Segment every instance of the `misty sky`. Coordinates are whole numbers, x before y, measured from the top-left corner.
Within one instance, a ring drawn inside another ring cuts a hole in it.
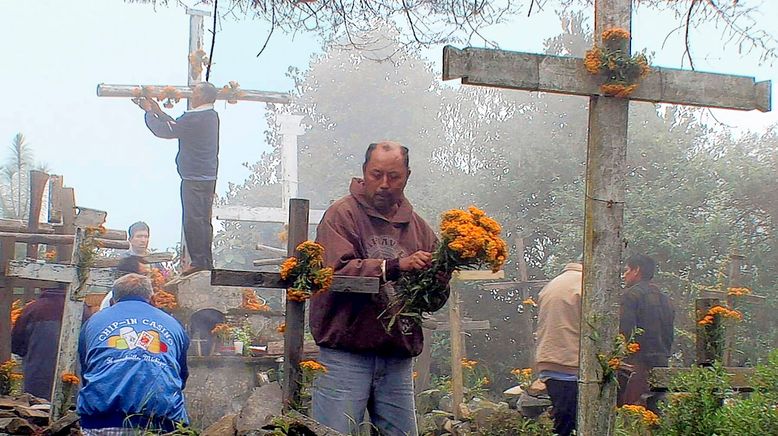
[[[63,175],[67,186],[75,187],[78,205],[108,210],[108,227],[123,229],[136,220],[148,221],[152,229],[151,247],[162,249],[173,246],[180,237],[179,179],[174,166],[177,141],[157,139],[144,126],[142,111],[125,99],[95,97],[97,83],[182,85],[186,82],[189,20],[182,6],[156,7],[113,0],[89,1],[0,0],[5,25],[0,28],[0,38],[4,43],[0,74],[8,96],[0,112],[0,144],[9,145],[16,132],[22,132],[31,144],[37,161],[45,162],[53,173]],[[219,86],[236,79],[242,88],[290,92],[293,82],[284,75],[291,65],[305,70],[311,55],[320,50],[321,43],[314,36],[302,33],[293,36],[276,33],[262,57],[256,57],[269,28],[262,22],[229,18],[220,21],[211,81]],[[264,104],[244,102],[232,106],[220,101],[216,106],[221,118],[220,176],[216,192],[223,195],[229,183],[241,183],[249,173],[241,164],[254,161],[270,147],[264,142]],[[758,65],[758,56],[738,53],[737,46],[722,47],[720,33],[714,29],[697,29],[692,35],[694,59],[698,70],[755,76],[759,80],[773,80],[773,102],[778,101],[778,66]],[[663,37],[673,28],[672,20],[638,9],[633,25],[633,49],[647,48],[655,53],[653,64],[680,68],[683,48],[678,33],[662,46]],[[548,9],[488,33],[505,49],[540,52],[543,40],[561,32],[554,10]],[[715,111],[717,118],[739,128],[761,131],[778,122],[776,111],[768,114]],[[778,2],[764,1],[763,16],[778,18]],[[423,50],[439,72],[441,47]],[[183,102],[168,112],[177,117],[186,108]],[[3,147],[0,157],[7,157],[7,147]],[[743,3],[763,3],[757,0]]]

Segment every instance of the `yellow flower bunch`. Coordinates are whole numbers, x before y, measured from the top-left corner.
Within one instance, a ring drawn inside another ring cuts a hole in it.
[[[740,321],[743,317],[742,313],[736,310],[729,309],[721,305],[717,305],[710,308],[704,317],[700,320],[698,322],[699,325],[710,325],[714,323],[716,315],[726,319],[732,319],[736,321]]]
[[[500,236],[501,226],[496,221],[489,217],[481,210],[471,205],[467,211],[456,209],[445,212],[442,217],[440,228],[443,240],[448,248],[455,253],[460,260],[467,263],[486,263],[490,265],[492,270],[496,272],[501,268],[507,257],[507,245]]]
[[[466,358],[462,358],[461,360],[461,364],[464,369],[474,369],[478,362],[477,360],[471,360]]]
[[[727,290],[727,294],[731,296],[737,296],[737,297],[750,295],[751,294],[751,290],[749,288],[745,287],[729,287]]]
[[[328,290],[332,283],[334,272],[332,268],[324,268],[324,247],[312,241],[305,241],[296,247],[300,258],[292,257],[285,260],[280,267],[280,275],[281,279],[291,284],[287,291],[287,299],[291,301],[304,302],[316,293]]]
[[[304,370],[308,370],[314,372],[327,372],[327,367],[314,360],[304,360],[299,363],[300,367],[304,369]]]
[[[655,426],[659,424],[659,417],[653,412],[649,410],[642,406],[637,405],[625,404],[620,409],[628,414],[632,415],[640,419],[645,425],[650,426]]]
[[[626,98],[637,89],[639,80],[646,76],[650,71],[647,56],[643,52],[632,56],[616,47],[619,41],[629,39],[631,34],[624,29],[618,28],[606,29],[602,34],[602,46],[596,45],[586,52],[584,59],[584,67],[590,74],[603,76],[604,82],[600,86],[600,91],[604,95],[620,98]]]
[[[440,225],[441,239],[432,254],[432,267],[422,270],[403,272],[394,284],[395,293],[391,298],[387,307],[380,316],[390,319],[385,326],[387,332],[391,330],[399,315],[419,325],[427,313],[435,312],[444,306],[449,294],[447,278],[455,271],[459,270],[479,268],[487,264],[493,272],[499,271],[507,257],[507,245],[500,235],[502,229],[499,223],[474,206],[470,206],[467,210],[453,209],[442,213]]]

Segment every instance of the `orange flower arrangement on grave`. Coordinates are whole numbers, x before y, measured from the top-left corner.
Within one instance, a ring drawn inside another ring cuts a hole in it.
[[[10,359],[0,364],[0,395],[10,395],[12,387],[12,383],[23,379],[23,375],[18,373],[13,372],[16,367],[16,362]]]
[[[260,301],[260,298],[256,294],[254,290],[250,288],[244,288],[242,294],[242,303],[241,308],[252,311],[269,311],[270,309],[268,305]]]
[[[165,310],[171,310],[177,308],[177,297],[173,294],[163,289],[167,279],[163,273],[157,268],[151,268],[150,277],[152,284],[153,292],[151,302],[155,307]]]
[[[18,299],[13,301],[11,308],[10,317],[11,325],[12,329],[21,315],[24,308],[25,307],[31,304],[35,300],[31,300],[31,301],[23,305],[20,299]]]
[[[466,358],[462,358],[461,360],[461,364],[464,369],[474,369],[478,362],[477,360],[471,360]]]
[[[246,94],[240,89],[240,84],[236,81],[229,81],[228,85],[224,85],[220,91],[220,94],[224,95],[227,103],[232,104],[236,104],[239,97],[241,97]]]
[[[211,331],[211,334],[220,339],[225,341],[231,339],[233,335],[233,327],[228,324],[224,323],[217,323]]]
[[[51,248],[44,253],[44,259],[48,262],[52,262],[56,260],[57,258],[57,252],[55,248]]]
[[[402,272],[394,287],[396,292],[382,316],[388,316],[387,332],[394,325],[399,315],[418,324],[422,322],[426,313],[430,313],[440,309],[445,303],[448,297],[448,285],[440,281],[440,277],[450,277],[455,270],[474,269],[486,266],[495,272],[501,268],[507,257],[507,245],[500,235],[502,226],[475,206],[470,206],[467,210],[453,209],[442,213],[440,225],[441,239],[432,255],[432,266],[426,270]]]
[[[291,284],[287,291],[287,299],[291,301],[303,302],[316,293],[328,290],[331,286],[333,275],[333,268],[324,268],[324,248],[319,244],[312,241],[305,241],[297,246],[299,258],[291,257],[285,260],[281,266],[280,271],[281,279]]]
[[[736,310],[730,309],[726,307],[719,305],[711,307],[701,320],[698,321],[698,324],[703,326],[708,325],[712,325],[714,322],[716,317],[719,316],[722,318],[736,320],[734,321],[739,321],[743,319],[742,313]]]
[[[327,367],[322,364],[314,360],[304,360],[299,363],[300,367],[306,370],[313,372],[327,372]]]
[[[514,368],[511,372],[517,379],[522,389],[528,389],[531,384],[532,380],[532,376],[533,372],[531,368],[523,368],[525,369],[518,368]]]
[[[750,295],[751,294],[751,290],[749,288],[745,287],[729,287],[727,290],[727,295],[732,296],[738,297]]]
[[[630,39],[630,32],[620,28],[606,29],[602,34],[603,46],[594,46],[586,52],[584,59],[584,67],[590,74],[603,76],[605,82],[600,85],[600,90],[604,95],[622,98],[626,98],[637,89],[639,80],[647,75],[650,71],[648,59],[643,52],[631,56],[619,47],[623,41]]]
[[[649,410],[642,406],[638,405],[625,404],[619,408],[619,410],[638,419],[640,419],[643,424],[650,427],[658,425],[660,420],[658,416],[653,412]]]
[[[277,332],[282,334],[285,333],[286,329],[286,324],[284,323],[281,324],[277,326],[279,327],[276,328]]]
[[[209,64],[209,59],[206,52],[202,48],[192,52],[188,55],[188,59],[191,69],[191,78],[196,80],[199,77],[203,70],[203,67]]]

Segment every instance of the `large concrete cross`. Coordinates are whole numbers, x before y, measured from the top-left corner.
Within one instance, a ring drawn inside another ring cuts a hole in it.
[[[586,96],[590,98],[587,154],[584,241],[584,267],[578,407],[578,433],[586,436],[612,434],[614,426],[614,409],[616,397],[616,382],[611,379],[604,380],[602,368],[597,358],[598,354],[610,355],[612,339],[618,334],[618,304],[622,250],[625,245],[622,229],[625,200],[626,155],[629,100],[745,110],[770,111],[770,81],[755,83],[754,78],[655,67],[628,99],[607,97],[601,94],[599,78],[587,72],[582,59],[476,48],[459,49],[445,46],[443,54],[443,80],[462,78],[463,84]],[[632,0],[596,0],[595,5],[595,42],[600,46],[603,30],[615,28],[631,30]],[[621,50],[631,53],[631,39],[623,40]]]
[[[203,23],[205,17],[209,16],[211,12],[191,9],[187,9],[186,13],[190,16],[189,43],[189,51],[187,55],[188,67],[187,86],[172,86],[182,98],[187,99],[187,108],[191,109],[189,98],[192,94],[194,85],[203,80],[202,67],[198,62],[202,58],[204,33]],[[267,103],[286,104],[290,103],[290,97],[288,93],[242,89],[235,93],[219,92],[217,99],[226,100],[230,102],[243,101],[263,102]],[[97,88],[97,96],[102,97],[137,97],[139,92],[148,85],[131,85],[99,84]],[[186,243],[182,230],[182,252],[183,256],[182,267],[186,268],[188,261],[188,253],[186,249]],[[150,85],[154,88],[163,89],[166,85]]]

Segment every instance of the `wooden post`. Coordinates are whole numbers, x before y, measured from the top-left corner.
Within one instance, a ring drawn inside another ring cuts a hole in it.
[[[70,235],[75,234],[75,218],[76,214],[75,203],[75,194],[73,188],[63,188],[61,200],[62,220],[62,225],[59,229],[59,234]],[[73,245],[71,244],[61,244],[57,246],[57,260],[61,263],[69,263],[71,260]]]
[[[519,318],[520,326],[518,327],[526,333],[524,337],[528,337],[526,347],[528,358],[528,362],[530,366],[534,366],[535,360],[534,324],[531,310],[525,310]],[[519,281],[523,283],[527,282],[529,279],[528,269],[525,257],[525,252],[524,237],[519,235],[515,240]],[[528,286],[520,288],[522,301],[529,297]]]
[[[305,303],[293,301],[286,299],[286,325],[284,345],[284,362],[283,409],[287,411],[296,408],[301,404],[300,393],[302,385],[302,372],[299,366],[303,351],[303,347],[305,320]],[[296,251],[296,246],[308,239],[308,225],[309,201],[304,199],[291,199],[289,205],[289,223],[287,252],[289,256],[300,256]]]
[[[40,226],[39,222],[42,208],[42,198],[49,176],[44,172],[36,170],[31,170],[29,178],[30,184],[29,210],[27,231],[31,233],[37,232]],[[38,243],[27,243],[26,258],[37,259],[38,255]],[[24,288],[24,301],[27,302],[35,299],[35,287],[27,284]]]
[[[4,362],[11,358],[11,334],[10,315],[13,298],[13,278],[5,276],[5,267],[9,260],[14,258],[15,242],[13,238],[4,237],[0,239],[0,244],[2,244],[0,255],[0,261],[2,264],[3,274],[0,278],[2,285],[0,289],[0,362]]]
[[[617,382],[604,376],[597,354],[610,355],[613,339],[618,335],[618,302],[621,286],[621,256],[624,243],[622,231],[625,194],[627,135],[629,100],[608,97],[592,96],[590,100],[587,156],[584,240],[584,281],[582,303],[578,410],[577,422],[578,434],[588,436],[613,434],[615,426],[615,413]],[[630,39],[602,41],[603,30],[614,28],[631,29],[631,0],[596,0],[595,5],[595,41],[599,44],[617,45],[624,53],[631,54]]]
[[[737,250],[733,250],[733,252],[729,255],[730,261],[728,276],[728,288],[739,287],[742,285],[741,276],[741,270],[744,257],[737,252]],[[736,326],[731,326],[725,330],[725,337],[723,361],[725,366],[732,366],[732,353],[735,346],[736,330]],[[726,301],[730,309],[735,309],[735,297],[727,294]]]
[[[454,416],[457,420],[461,418],[461,412],[460,407],[463,402],[463,381],[462,358],[465,357],[463,344],[461,335],[460,284],[458,278],[452,278],[450,285],[449,310],[450,337],[451,349],[451,367],[452,405]]]
[[[695,300],[695,309],[696,317],[695,321],[696,327],[696,364],[702,366],[711,366],[716,360],[720,361],[722,356],[722,339],[716,336],[716,332],[720,331],[720,321],[719,317],[714,317],[714,323],[706,325],[701,325],[696,322],[700,320],[706,315],[709,309],[720,304],[719,299],[713,298],[704,298]]]
[[[66,296],[59,339],[59,352],[52,391],[52,402],[50,416],[50,421],[54,422],[63,416],[67,411],[71,390],[65,388],[61,378],[64,373],[76,374],[77,345],[82,319],[85,294],[85,287],[80,286],[80,283],[73,283],[68,288]],[[85,238],[85,230],[79,227],[76,231],[72,255],[73,262],[76,266],[80,261],[78,248]]]

